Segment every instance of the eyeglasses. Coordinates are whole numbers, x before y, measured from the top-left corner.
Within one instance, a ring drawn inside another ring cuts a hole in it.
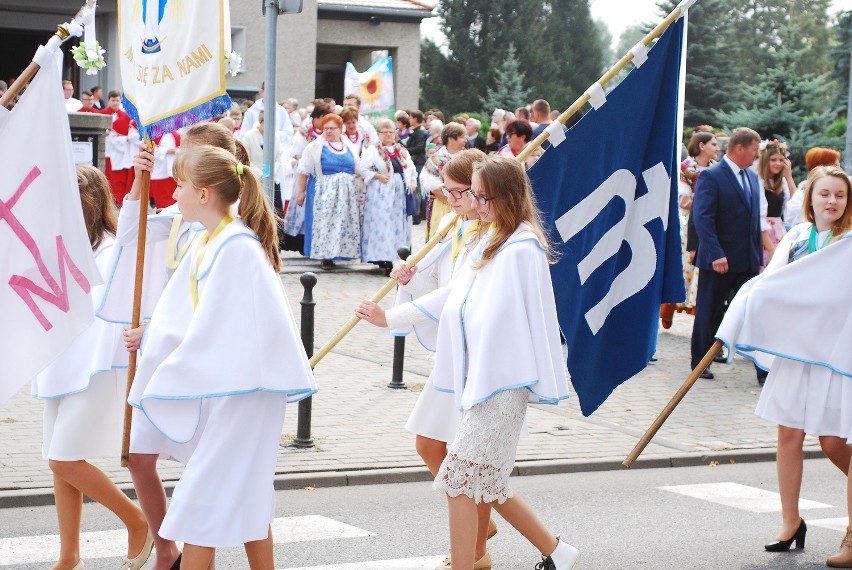
[[[379,130],[378,133],[381,134],[395,134],[395,131],[391,130]]]
[[[490,197],[481,196],[477,196],[472,190],[468,188],[467,193],[471,201],[477,201],[481,206],[485,206],[490,201],[496,198],[496,196]]]
[[[324,131],[330,132],[338,130],[341,130],[340,127],[335,126],[333,127],[324,127],[323,130]]]
[[[440,189],[444,196],[448,197],[452,196],[455,199],[461,199],[465,193],[467,193],[470,189],[469,187],[460,190],[450,189],[444,186],[441,186]]]

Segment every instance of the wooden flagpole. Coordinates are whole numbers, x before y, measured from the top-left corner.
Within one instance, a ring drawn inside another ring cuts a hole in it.
[[[722,340],[717,340],[712,346],[675,394],[659,415],[654,421],[630,453],[623,463],[624,467],[630,468],[648,444],[697,380],[702,372],[710,365],[716,355],[722,347]]]
[[[147,222],[150,186],[150,171],[144,170],[141,174],[140,186],[138,231],[136,255],[136,269],[134,285],[134,294],[131,319],[131,329],[139,328],[141,313],[141,302],[147,230]],[[132,409],[127,400],[129,396],[136,373],[138,349],[129,353],[128,371],[124,412],[123,433],[121,452],[121,467],[127,467],[129,460],[129,448],[132,414]],[[144,142],[149,151],[153,152],[154,146],[152,142],[146,135]]]
[[[40,68],[38,63],[32,61],[18,77],[0,98],[0,107],[5,107],[13,101],[21,92],[32,79]],[[57,26],[57,30],[53,35],[59,38],[60,42],[63,42],[69,38],[71,34],[67,22]],[[75,19],[81,15],[86,8],[92,8],[96,4],[96,0],[87,0],[83,7],[77,13],[74,18]]]
[[[311,357],[309,361],[312,368],[336,346],[358,323],[361,319],[357,316],[352,316],[325,345],[321,348]],[[437,229],[434,236],[415,254],[409,257],[406,261],[407,268],[411,269],[424,258],[426,254],[438,244],[447,234],[453,226],[458,216],[456,216],[443,226]],[[375,293],[371,299],[372,302],[377,303],[389,293],[399,282],[395,279],[391,278]]]
[[[641,40],[646,47],[662,34],[669,25],[681,16],[682,10],[680,4],[661,22]],[[628,52],[601,77],[597,82],[603,87],[608,83],[633,60],[633,54]],[[517,159],[522,162],[526,160],[532,152],[543,144],[550,136],[547,130],[544,130],[519,153]],[[558,123],[563,124],[589,101],[589,95],[585,93],[557,118]]]

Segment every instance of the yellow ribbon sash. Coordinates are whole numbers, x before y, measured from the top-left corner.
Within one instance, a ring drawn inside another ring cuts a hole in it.
[[[452,237],[452,243],[451,247],[452,257],[452,261],[455,262],[462,248],[468,241],[472,234],[478,230],[480,222],[478,220],[473,222],[461,236],[460,233],[460,229],[463,222],[460,218],[458,222],[459,226],[459,230],[454,229]]]
[[[231,215],[226,215],[217,226],[212,235],[205,231],[196,248],[196,259],[194,264],[190,268],[190,294],[194,311],[197,306],[199,297],[198,288],[198,274],[202,262],[206,253],[208,245],[219,235],[223,229],[235,219]]]

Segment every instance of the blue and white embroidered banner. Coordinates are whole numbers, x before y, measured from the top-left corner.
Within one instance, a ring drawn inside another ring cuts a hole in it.
[[[650,50],[648,60],[634,70],[601,102],[568,131],[566,141],[548,150],[528,172],[552,240],[560,255],[559,262],[551,268],[559,321],[568,346],[568,368],[584,414],[588,416],[600,406],[618,385],[643,370],[655,352],[660,302],[681,302],[685,299],[677,208],[677,165],[680,145],[677,139],[679,83],[684,25],[683,17],[674,22]]]
[[[230,108],[231,102],[226,92],[225,71],[225,54],[230,51],[229,6],[227,0],[119,0],[119,45],[125,110],[136,122],[141,136],[153,139],[178,129],[210,118]]]

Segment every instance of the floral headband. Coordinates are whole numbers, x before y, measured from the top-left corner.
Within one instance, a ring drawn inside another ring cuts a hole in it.
[[[772,139],[768,140],[763,140],[760,142],[759,149],[762,152],[770,148],[774,148],[780,151],[785,157],[789,157],[789,155],[791,148],[787,143],[780,139]]]

